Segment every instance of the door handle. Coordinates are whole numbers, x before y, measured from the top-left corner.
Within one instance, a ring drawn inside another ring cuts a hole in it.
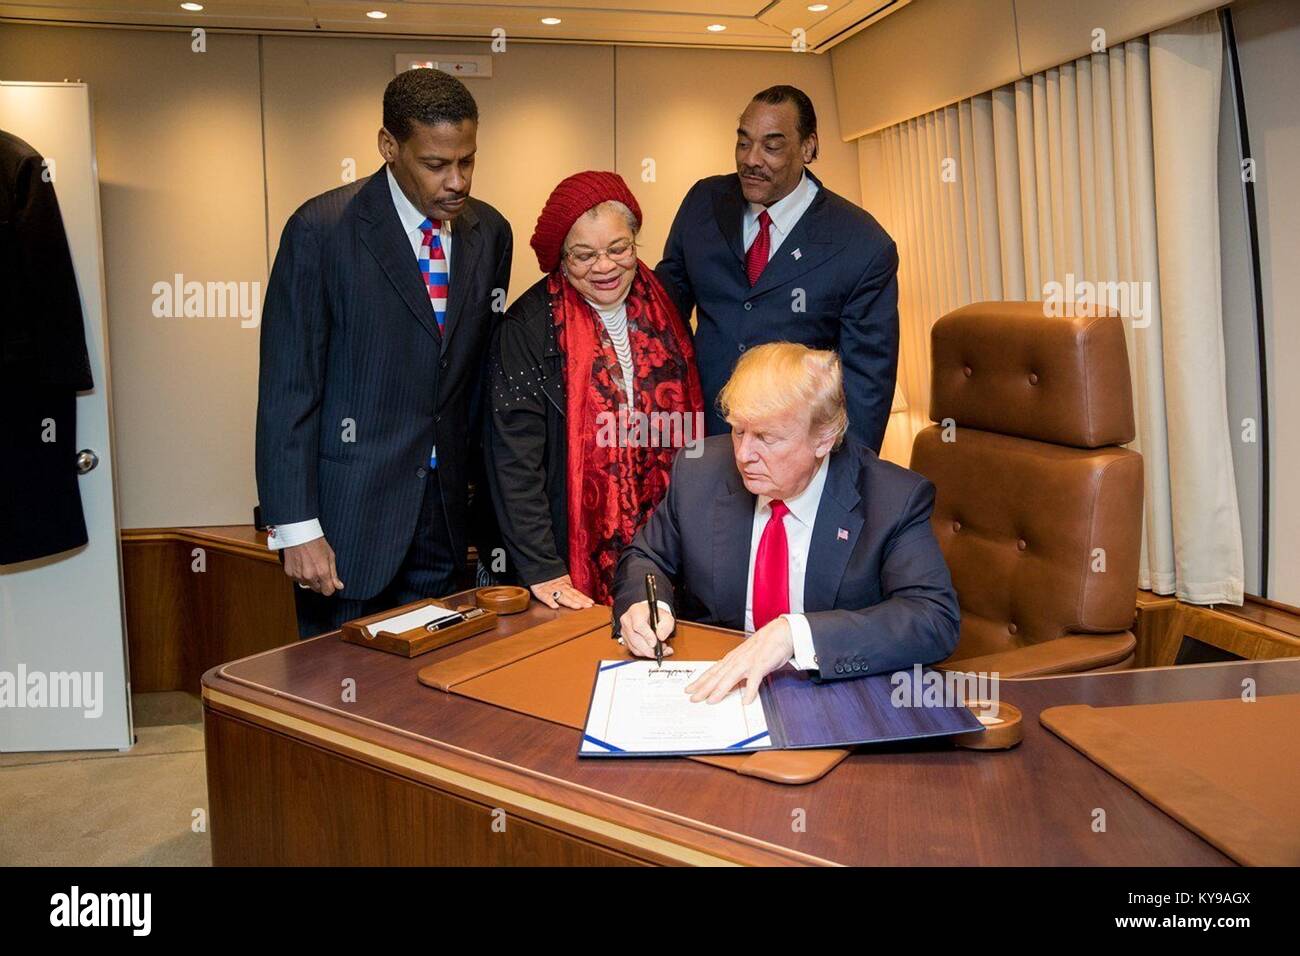
[[[99,457],[93,450],[87,449],[80,450],[76,457],[76,465],[78,474],[84,475],[93,470],[99,463]]]

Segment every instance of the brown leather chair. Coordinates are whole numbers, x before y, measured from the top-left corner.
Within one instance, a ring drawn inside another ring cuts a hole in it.
[[[931,425],[915,438],[910,467],[932,480],[937,491],[932,523],[955,582],[962,613],[959,644],[943,669],[997,672],[1009,677],[1131,668],[1136,644],[1133,634],[1143,511],[1142,456],[1117,446],[1134,438],[1132,395],[1122,320],[1114,315],[1047,318],[1040,302],[982,302],[963,307],[941,318],[932,329]]]

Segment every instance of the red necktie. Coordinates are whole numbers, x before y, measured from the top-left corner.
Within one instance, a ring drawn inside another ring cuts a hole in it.
[[[771,515],[762,533],[755,562],[752,603],[753,626],[757,630],[775,618],[789,611],[788,543],[783,518],[790,508],[782,501],[774,499],[771,503]]]
[[[770,239],[769,228],[772,221],[768,212],[765,208],[758,217],[759,230],[746,255],[746,270],[749,283],[751,287],[756,284],[768,261],[770,252]]]

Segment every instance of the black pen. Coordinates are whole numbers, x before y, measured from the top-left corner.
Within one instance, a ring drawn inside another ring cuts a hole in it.
[[[440,619],[425,626],[425,630],[429,632],[437,631],[463,622],[468,619],[465,614],[457,611],[454,615]]]
[[[655,635],[655,654],[657,666],[662,666],[663,654],[663,642],[659,639],[658,630],[659,617],[658,613],[655,577],[651,572],[645,575],[645,582],[651,627]]]

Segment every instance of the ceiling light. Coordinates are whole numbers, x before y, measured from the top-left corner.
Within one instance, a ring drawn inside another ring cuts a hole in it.
[[[722,24],[709,24],[706,29],[711,32],[721,32],[725,30],[726,26]]]
[[[194,2],[185,2],[180,4],[180,7],[184,10],[191,12],[198,12],[203,10],[204,8],[202,4]]]
[[[540,22],[545,25],[552,26],[561,24],[562,20],[557,17],[543,17]]]
[[[809,5],[807,8],[809,12],[819,13],[826,11],[829,7],[829,5],[825,3],[815,3]]]
[[[378,20],[385,19],[388,15],[386,12],[377,10],[367,11],[366,16],[369,18]]]

